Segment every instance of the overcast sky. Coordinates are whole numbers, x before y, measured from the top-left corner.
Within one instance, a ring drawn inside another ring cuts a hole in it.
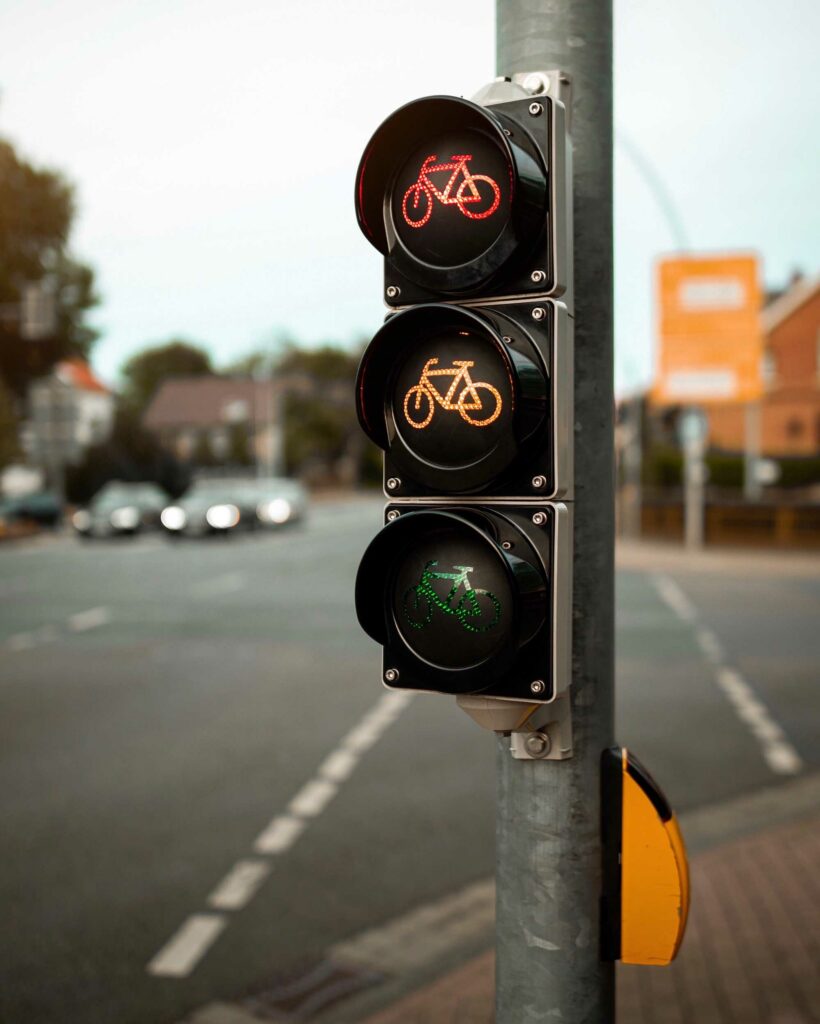
[[[62,169],[77,185],[80,211],[72,242],[75,253],[95,267],[102,304],[94,316],[102,333],[93,362],[110,382],[129,353],[177,334],[204,344],[224,362],[286,334],[308,344],[351,341],[374,333],[382,319],[380,258],[358,232],[352,203],[353,179],[363,145],[386,114],[406,100],[434,92],[469,96],[494,76],[494,2],[323,0],[139,0],[0,0],[0,129],[29,159]],[[820,267],[818,168],[820,97],[816,76],[820,2],[809,0],[615,0],[616,132],[624,141],[616,147],[616,362],[618,387],[628,390],[650,379],[652,367],[652,263],[657,254],[675,248],[668,221],[631,154],[637,146],[673,199],[694,251],[756,250],[761,255],[766,283],[780,285],[795,266],[815,273]]]

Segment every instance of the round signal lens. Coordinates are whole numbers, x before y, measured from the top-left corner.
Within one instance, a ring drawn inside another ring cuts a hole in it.
[[[507,224],[511,205],[512,173],[506,154],[482,131],[472,130],[434,135],[413,149],[397,171],[392,190],[391,206],[393,223],[403,245],[416,259],[435,266],[444,267],[472,262],[494,244]]]
[[[480,664],[498,653],[507,642],[512,620],[513,595],[502,564],[489,544],[481,541],[473,531],[448,526],[419,537],[406,551],[396,566],[392,587],[392,614],[401,637],[415,655],[432,665],[450,669],[464,669]]]
[[[453,469],[474,463],[485,456],[512,427],[514,392],[509,368],[488,332],[451,326],[430,334],[405,351],[405,357],[394,377],[392,393],[392,415],[398,433],[409,450],[428,463]]]

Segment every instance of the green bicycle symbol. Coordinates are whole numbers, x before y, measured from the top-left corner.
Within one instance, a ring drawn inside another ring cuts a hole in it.
[[[438,563],[436,559],[427,562],[422,572],[420,582],[406,591],[403,598],[404,612],[411,626],[416,629],[423,629],[431,622],[435,608],[448,615],[455,615],[462,626],[469,632],[482,633],[496,626],[500,618],[501,606],[499,600],[486,589],[472,589],[468,576],[474,569],[470,566],[454,565],[455,573],[432,571]],[[446,598],[441,598],[432,585],[435,580],[451,580],[452,585]],[[454,607],[453,600],[463,584],[464,592]]]

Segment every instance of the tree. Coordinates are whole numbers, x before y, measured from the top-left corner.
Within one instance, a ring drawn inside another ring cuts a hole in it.
[[[58,171],[35,167],[20,157],[9,142],[0,137],[0,376],[16,395],[23,397],[29,380],[48,371],[55,362],[68,357],[86,358],[97,333],[86,323],[86,312],[97,303],[92,269],[71,256],[68,245],[75,209],[73,186]],[[41,282],[54,302],[53,327],[41,338],[33,341],[24,336],[23,299],[26,289]]]
[[[167,343],[141,351],[129,359],[121,370],[125,382],[124,398],[136,412],[141,413],[146,408],[158,386],[166,379],[176,377],[189,377],[211,374],[213,370],[210,357],[205,350],[183,339],[171,339]]]
[[[0,376],[0,469],[13,461],[19,453],[17,426],[17,419],[15,415],[13,395],[3,382]]]
[[[157,440],[141,427],[138,416],[132,408],[121,402],[117,408],[111,435],[106,441],[87,449],[80,463],[66,467],[66,494],[71,502],[85,504],[105,483],[115,479],[134,482],[151,481],[163,487],[173,498],[184,492],[190,481],[190,467],[182,464],[170,453],[164,450]]]

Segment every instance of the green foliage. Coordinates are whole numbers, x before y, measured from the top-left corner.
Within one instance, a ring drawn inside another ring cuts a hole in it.
[[[69,501],[81,504],[87,503],[104,484],[115,479],[134,482],[147,481],[156,483],[167,491],[172,498],[184,493],[190,481],[190,470],[162,448],[152,435],[143,430],[136,412],[124,402],[117,408],[111,436],[108,440],[87,450],[83,459],[78,465],[66,467],[66,492]]]
[[[803,458],[791,458],[778,460],[781,470],[781,477],[775,486],[786,488],[796,488],[820,484],[820,457],[814,456]]]
[[[711,452],[704,457],[708,473],[708,484],[712,487],[729,490],[738,490],[743,488],[744,482],[744,461],[741,456]]]
[[[124,381],[124,398],[134,410],[141,413],[149,403],[155,391],[164,380],[174,377],[191,377],[213,373],[210,357],[206,351],[182,339],[171,339],[167,343],[143,350],[130,358],[121,370]]]
[[[659,488],[668,488],[677,487],[682,484],[683,464],[683,457],[679,450],[669,447],[656,447],[645,452],[642,468],[642,480],[643,484]]]
[[[0,374],[14,393],[23,395],[29,380],[48,371],[55,362],[71,356],[86,357],[97,333],[85,322],[86,313],[98,301],[94,291],[92,270],[72,257],[68,250],[69,235],[75,212],[73,188],[59,172],[36,167],[19,157],[8,141],[0,139],[0,306],[5,314],[0,319]],[[21,301],[26,285],[46,281],[55,295],[56,326],[51,336],[34,342],[21,336]]]

